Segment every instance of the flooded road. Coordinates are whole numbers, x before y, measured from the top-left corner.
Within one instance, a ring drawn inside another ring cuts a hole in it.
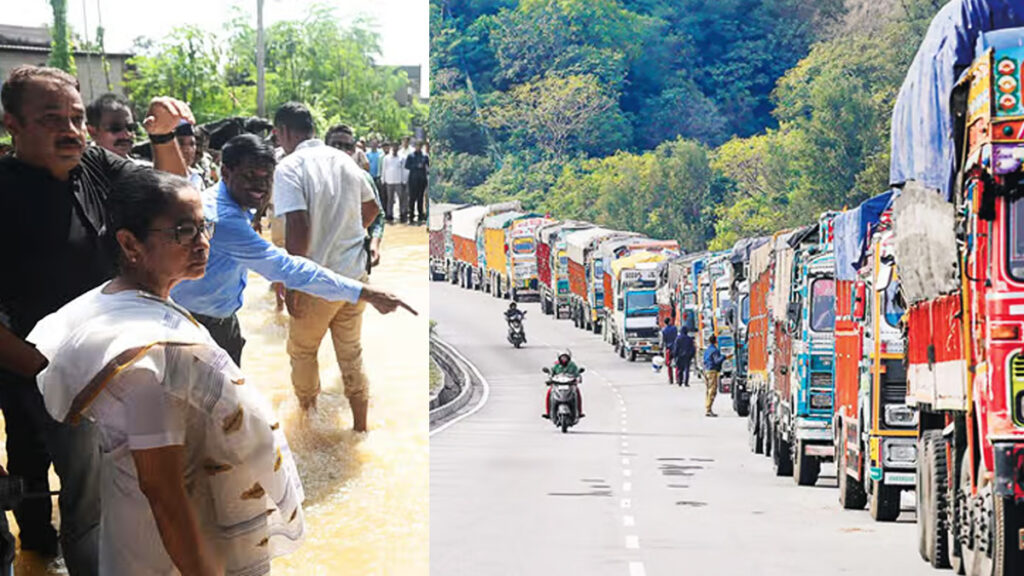
[[[242,362],[248,381],[258,386],[274,405],[296,457],[305,490],[306,541],[296,553],[273,562],[274,575],[427,576],[429,568],[428,330],[427,233],[424,227],[394,225],[386,228],[380,266],[374,269],[370,281],[400,295],[421,314],[417,318],[403,310],[384,317],[368,306],[363,321],[363,359],[371,390],[368,433],[360,435],[351,432],[352,420],[329,336],[325,338],[319,354],[322,390],[317,414],[309,420],[302,419],[291,388],[289,359],[286,351],[287,313],[275,311],[275,298],[266,279],[251,273],[239,317],[247,341]],[[61,573],[44,567],[27,553],[19,559],[15,574],[35,575]]]

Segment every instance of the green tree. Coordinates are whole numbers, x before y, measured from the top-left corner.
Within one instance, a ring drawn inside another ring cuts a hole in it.
[[[53,12],[53,26],[51,30],[51,52],[46,65],[61,69],[71,74],[76,74],[76,67],[71,44],[71,34],[67,22],[67,0],[50,0],[51,7]]]

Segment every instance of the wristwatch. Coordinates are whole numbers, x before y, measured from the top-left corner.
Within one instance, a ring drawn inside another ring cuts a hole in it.
[[[156,135],[157,134],[150,134],[149,137],[151,144],[157,145],[161,144],[165,144],[172,141],[175,137],[175,133],[173,131],[168,133]]]

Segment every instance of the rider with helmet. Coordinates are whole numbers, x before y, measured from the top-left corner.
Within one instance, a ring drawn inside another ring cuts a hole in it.
[[[524,314],[522,310],[518,309],[516,302],[512,301],[507,309],[504,313],[506,320],[509,325],[509,330],[511,335],[511,326],[513,321],[522,321]],[[525,331],[522,331],[522,342],[526,343]]]
[[[562,374],[566,374],[579,378],[580,372],[578,367],[572,360],[571,351],[567,349],[560,352],[557,361],[550,371],[551,376]],[[582,410],[582,396],[578,386],[576,387],[577,411],[580,418],[585,416]],[[545,413],[541,416],[550,420],[550,396],[551,390],[549,386],[545,400]]]

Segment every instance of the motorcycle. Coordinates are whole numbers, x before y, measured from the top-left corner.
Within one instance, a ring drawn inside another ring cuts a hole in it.
[[[523,317],[527,314],[524,310],[519,316],[515,317],[507,318],[508,326],[509,329],[507,339],[518,350],[525,341],[525,334],[522,322]]]
[[[581,377],[568,374],[560,374],[552,375],[549,367],[543,367],[542,372],[550,375],[546,384],[551,387],[549,411],[552,423],[564,433],[579,422],[578,404],[577,399],[579,385]],[[584,372],[585,368],[579,368],[580,375]]]

